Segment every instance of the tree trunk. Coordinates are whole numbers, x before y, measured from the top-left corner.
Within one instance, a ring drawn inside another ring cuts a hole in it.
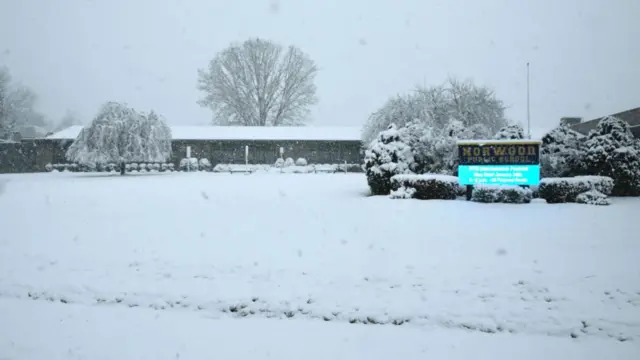
[[[125,164],[126,163],[122,162],[120,164],[120,175],[125,175]]]

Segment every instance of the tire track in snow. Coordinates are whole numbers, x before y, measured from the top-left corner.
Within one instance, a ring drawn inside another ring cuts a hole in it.
[[[396,316],[387,313],[375,315],[362,312],[357,308],[346,310],[319,311],[301,305],[295,306],[285,301],[275,303],[262,300],[258,297],[253,297],[244,301],[194,301],[187,296],[182,296],[177,299],[168,299],[149,294],[136,294],[100,295],[77,292],[63,295],[54,292],[21,290],[12,292],[0,291],[0,297],[24,300],[58,302],[71,305],[76,304],[91,306],[125,306],[132,309],[144,307],[160,311],[191,311],[202,312],[206,317],[217,318],[224,316],[236,318],[259,317],[273,319],[304,318],[319,321],[338,321],[352,324],[400,326],[439,327],[491,334],[502,333],[521,333],[559,337],[570,337],[574,339],[585,338],[594,336],[622,342],[640,340],[640,324],[630,323],[615,323],[602,319],[581,320],[578,324],[558,324],[556,319],[549,317],[549,327],[528,327],[526,319],[514,319],[497,321],[488,316],[465,321],[455,320],[466,316],[452,314],[447,316],[437,315]],[[313,304],[314,300],[308,299],[307,304]],[[619,331],[621,327],[626,328],[624,332]],[[18,286],[26,289],[28,286]],[[610,327],[615,324],[615,329]]]

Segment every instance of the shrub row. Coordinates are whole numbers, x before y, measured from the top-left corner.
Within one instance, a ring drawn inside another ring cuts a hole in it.
[[[306,165],[281,166],[265,164],[251,164],[247,165],[229,164],[218,164],[213,168],[213,172],[267,172],[290,173],[316,173],[321,172],[325,173],[348,172],[362,172],[362,168],[361,165],[355,164],[328,164]]]
[[[510,203],[515,204],[530,203],[533,197],[533,192],[531,189],[513,185],[476,185],[473,190],[471,200],[476,202],[485,203]]]
[[[67,163],[63,164],[49,164],[45,165],[45,169],[47,172],[58,171],[83,172],[106,172],[119,171],[118,165],[113,163],[105,164],[98,164],[94,167],[85,166],[71,163]],[[133,163],[124,165],[127,172],[134,171],[174,171],[174,164],[170,163]]]
[[[424,174],[420,175],[408,174],[401,174],[391,177],[391,198],[411,198],[425,200],[437,199],[444,200],[455,200],[460,190],[458,183],[458,178],[454,176],[434,174]]]
[[[601,205],[605,203],[606,197],[611,194],[614,186],[614,182],[612,178],[603,176],[578,176],[570,178],[542,178],[538,191],[540,198],[544,199],[549,203],[571,203],[576,202]]]
[[[526,188],[518,186],[498,185],[480,185],[474,186],[471,201],[483,203],[502,203],[523,204],[530,203],[536,194],[549,203],[565,203],[570,202],[599,205],[608,205],[609,201],[607,197],[613,191],[614,183],[611,178],[602,176],[580,176],[571,178],[544,178],[537,189]],[[428,200],[432,199],[453,200],[465,193],[466,189],[458,184],[458,178],[454,176],[431,174],[416,175],[412,174],[401,174],[391,177],[391,190],[390,197],[396,199],[415,199]]]

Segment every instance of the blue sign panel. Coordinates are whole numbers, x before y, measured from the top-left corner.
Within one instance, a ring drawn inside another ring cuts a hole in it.
[[[460,185],[475,185],[479,184],[492,185],[538,185],[540,181],[540,165],[460,165],[458,168],[458,176]]]

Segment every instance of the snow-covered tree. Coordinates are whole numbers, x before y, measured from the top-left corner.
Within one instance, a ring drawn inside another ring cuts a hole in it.
[[[398,174],[412,173],[411,168],[414,164],[414,157],[411,148],[402,137],[402,133],[396,128],[395,124],[390,124],[387,130],[380,132],[377,138],[371,142],[365,153],[365,170],[368,183],[373,195],[388,195],[391,190],[391,177]]]
[[[169,158],[171,151],[171,132],[164,120],[152,112],[147,115],[138,113],[124,104],[109,102],[102,106],[98,114],[91,124],[83,129],[69,148],[66,155],[70,161],[88,166],[93,166],[97,164],[120,163],[120,172],[124,175],[126,162],[164,162]]]
[[[518,140],[525,138],[523,127],[517,124],[511,124],[501,128],[495,135],[494,138],[496,140]]]
[[[198,103],[202,106],[210,108],[213,112],[213,124],[220,125],[265,126],[300,125],[304,123],[310,110],[310,106],[317,102],[315,80],[317,68],[314,62],[296,46],[290,46],[285,49],[281,46],[270,41],[256,38],[247,40],[241,44],[233,44],[218,54],[211,60],[207,69],[198,69],[198,87],[205,95]]]
[[[364,143],[370,143],[373,139],[377,138],[380,132],[386,130],[390,124],[394,124],[398,128],[402,128],[411,123],[420,123],[426,125],[431,123],[426,120],[430,118],[426,111],[426,104],[423,97],[416,93],[406,95],[397,95],[388,100],[382,108],[370,115],[369,119],[364,126],[361,135]]]
[[[560,125],[542,137],[542,141],[540,151],[541,177],[564,177],[577,175],[576,169],[571,169],[581,156],[581,144],[587,137],[573,130],[568,125]]]
[[[396,96],[387,101],[382,108],[372,114],[364,125],[362,132],[363,143],[368,143],[372,140],[392,122],[400,128],[411,122],[421,122],[439,131],[453,121],[460,121],[465,128],[470,129],[475,126],[475,131],[479,131],[488,135],[494,133],[507,124],[504,114],[504,105],[489,88],[475,85],[470,81],[461,81],[451,78],[445,84],[431,87],[419,87],[409,94]]]
[[[611,177],[614,181],[613,196],[640,196],[640,145],[631,132],[628,123],[615,117],[609,116],[600,120],[596,128],[589,133],[588,138],[584,144],[584,154],[582,160],[582,169],[586,175],[598,175]]]

